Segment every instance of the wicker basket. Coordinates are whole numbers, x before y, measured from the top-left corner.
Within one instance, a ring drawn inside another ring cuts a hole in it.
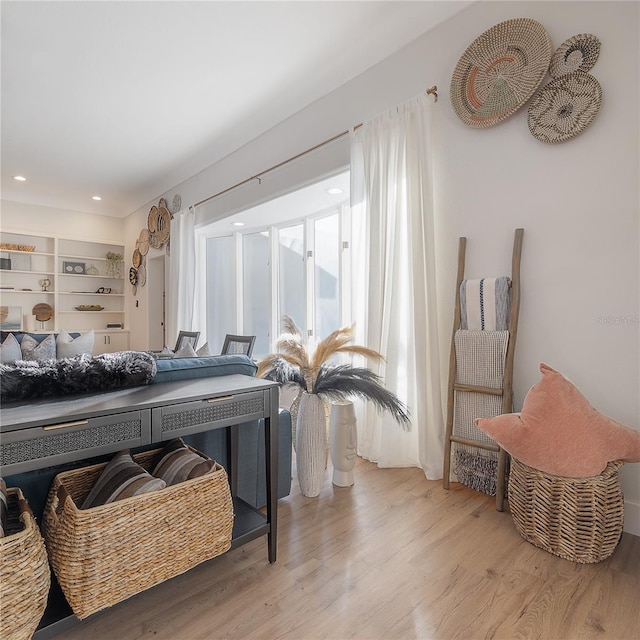
[[[207,474],[151,493],[147,493],[82,511],[75,505],[82,504],[106,463],[60,473],[56,476],[49,493],[43,517],[43,531],[52,566],[64,593],[75,615],[81,619],[184,572],[198,564],[221,554],[230,548],[233,523],[233,509],[227,475],[223,467],[218,464]],[[151,472],[161,448],[132,456],[140,465]]]
[[[50,584],[50,571],[44,542],[28,504],[19,488],[9,488],[7,492],[8,510],[8,532],[17,531],[0,539],[0,605],[2,612],[0,616],[0,638],[19,640],[31,638],[41,619],[46,607]]]
[[[585,478],[571,478],[554,476],[530,467],[512,457],[509,484],[509,505],[516,528],[523,538],[534,545],[562,558],[580,563],[594,563],[602,561],[612,554],[622,534],[624,515],[624,505],[618,472],[622,461],[610,462],[601,474]]]

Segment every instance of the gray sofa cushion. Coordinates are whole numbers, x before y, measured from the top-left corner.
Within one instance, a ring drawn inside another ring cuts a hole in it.
[[[216,356],[160,359],[156,360],[157,371],[154,382],[163,382],[235,374],[241,374],[254,377],[258,367],[249,357],[242,355],[218,355]]]

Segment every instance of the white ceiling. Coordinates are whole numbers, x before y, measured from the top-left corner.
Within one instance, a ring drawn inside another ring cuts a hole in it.
[[[470,3],[449,1],[222,2],[202,1],[1,1],[2,34],[2,199],[123,217],[220,159],[396,51]],[[13,181],[14,175],[25,175],[25,183]],[[93,202],[91,195],[101,195],[102,202]]]

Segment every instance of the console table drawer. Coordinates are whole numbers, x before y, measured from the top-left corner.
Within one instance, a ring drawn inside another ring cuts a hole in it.
[[[208,430],[246,422],[264,417],[269,400],[265,392],[259,391],[231,395],[167,406],[152,409],[152,438],[154,442],[167,440]]]
[[[3,433],[0,445],[0,465],[4,476],[82,459],[84,452],[89,458],[151,443],[150,410],[141,410],[38,427],[34,427]]]

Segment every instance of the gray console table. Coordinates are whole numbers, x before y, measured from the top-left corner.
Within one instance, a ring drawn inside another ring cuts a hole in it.
[[[153,384],[146,386],[94,394],[4,405],[0,411],[0,474],[5,477],[87,459],[131,448],[160,443],[175,438],[222,428],[230,428],[230,464],[229,475],[235,515],[232,538],[232,549],[264,535],[268,535],[268,561],[276,562],[277,536],[278,419],[278,384],[269,381],[242,375],[224,376]],[[237,435],[243,424],[264,417],[267,504],[265,515],[237,497]],[[63,602],[51,603],[35,636],[38,640],[52,637],[78,623],[63,598]]]

